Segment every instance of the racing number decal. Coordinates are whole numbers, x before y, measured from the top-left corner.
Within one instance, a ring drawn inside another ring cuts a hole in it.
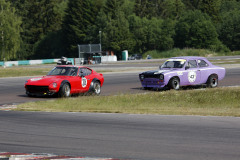
[[[84,89],[87,85],[87,80],[84,76],[82,79],[82,86]]]
[[[196,72],[192,71],[191,70],[188,74],[188,79],[190,83],[191,83],[195,82],[197,74],[196,76]]]

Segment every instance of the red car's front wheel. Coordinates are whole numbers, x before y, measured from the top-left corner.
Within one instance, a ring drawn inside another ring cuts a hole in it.
[[[64,85],[60,88],[59,93],[59,97],[69,97],[70,95],[70,89],[71,91],[69,84],[65,83],[66,84],[62,84]]]

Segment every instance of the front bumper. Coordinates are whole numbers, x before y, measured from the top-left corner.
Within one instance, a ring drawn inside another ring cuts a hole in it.
[[[26,85],[25,87],[26,93],[27,95],[36,96],[41,96],[50,95],[50,96],[55,94],[57,92],[54,90],[49,90],[49,87],[47,86],[40,86]]]
[[[161,80],[154,78],[146,78],[142,80],[140,79],[142,86],[142,87],[147,88],[164,88],[166,85],[163,80]]]

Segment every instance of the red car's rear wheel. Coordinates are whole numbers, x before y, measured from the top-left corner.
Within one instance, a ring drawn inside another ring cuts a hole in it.
[[[95,95],[99,95],[101,92],[101,86],[99,82],[97,81],[95,81],[93,85],[93,94]]]

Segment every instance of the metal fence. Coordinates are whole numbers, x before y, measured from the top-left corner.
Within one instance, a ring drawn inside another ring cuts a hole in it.
[[[86,45],[78,45],[79,53],[101,53],[101,44],[88,44]]]
[[[86,44],[84,45],[78,45],[79,59],[77,63],[79,64],[83,64],[88,58],[89,56],[85,54],[91,54],[100,53],[100,55],[102,51],[101,44]]]

